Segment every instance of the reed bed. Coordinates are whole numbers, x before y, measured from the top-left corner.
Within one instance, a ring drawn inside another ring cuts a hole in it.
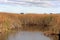
[[[26,30],[30,30],[35,31],[33,30],[37,31],[35,30],[43,32],[49,35],[53,33],[55,34],[59,34],[60,26],[60,14],[16,14],[10,13],[6,13],[2,12],[4,13],[0,13],[0,32],[6,32],[12,30],[19,30],[17,29]],[[49,32],[49,33],[48,34],[48,32]]]

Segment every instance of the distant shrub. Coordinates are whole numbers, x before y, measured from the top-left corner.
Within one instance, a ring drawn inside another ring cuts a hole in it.
[[[25,13],[21,13],[19,14],[23,14]]]
[[[54,13],[49,13],[52,14]]]

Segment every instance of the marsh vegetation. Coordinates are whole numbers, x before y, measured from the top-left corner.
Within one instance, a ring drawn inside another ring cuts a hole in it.
[[[46,33],[48,35],[53,34],[51,33],[58,34],[59,33],[60,27],[60,14],[22,14],[24,15],[20,14],[16,14],[6,13],[2,12],[4,13],[0,13],[0,33],[3,33],[15,30],[19,30],[24,31],[22,30],[27,31],[37,31]],[[55,37],[55,36],[54,35],[54,37]]]

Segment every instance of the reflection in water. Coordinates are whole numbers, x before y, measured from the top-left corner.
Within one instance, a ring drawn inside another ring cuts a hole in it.
[[[20,31],[22,32],[18,32],[7,35],[8,34],[2,35],[0,35],[0,40],[49,40],[51,39],[43,35],[43,33],[37,32],[32,32],[24,31]]]
[[[4,34],[0,34],[0,40],[7,40],[8,36],[8,34],[6,33],[2,33]]]

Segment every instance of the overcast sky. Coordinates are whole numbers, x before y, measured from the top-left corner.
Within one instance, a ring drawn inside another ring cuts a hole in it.
[[[59,1],[55,0],[51,1],[50,0],[46,1],[48,0],[21,0],[23,1],[19,0],[11,0],[13,1],[9,0],[7,0],[3,1],[5,0],[0,0],[0,11],[3,12],[13,12],[18,13],[22,12],[27,13],[60,13],[60,1],[58,0]]]

